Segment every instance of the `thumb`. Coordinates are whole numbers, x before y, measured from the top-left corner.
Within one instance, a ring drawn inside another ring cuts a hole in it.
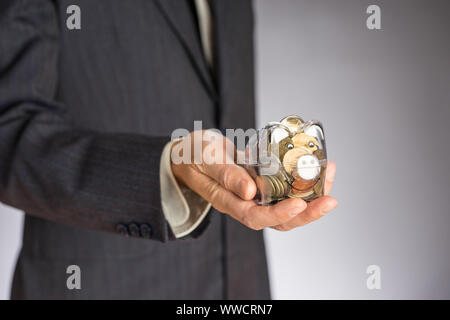
[[[235,164],[213,164],[209,165],[203,165],[206,174],[213,179],[219,183],[225,188],[231,191],[244,200],[250,200],[254,198],[256,194],[256,184],[248,173],[245,169]]]

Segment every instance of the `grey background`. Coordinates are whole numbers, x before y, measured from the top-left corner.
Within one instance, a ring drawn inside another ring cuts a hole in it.
[[[336,162],[338,170],[333,194],[339,201],[339,207],[323,219],[305,227],[289,232],[265,231],[273,298],[304,299],[330,298],[383,299],[450,298],[450,193],[449,149],[450,91],[450,44],[448,40],[450,29],[450,2],[445,0],[373,1],[349,0],[255,0],[257,20],[257,76],[258,122],[260,126],[289,114],[297,114],[306,119],[320,119],[325,127],[329,158]],[[13,268],[20,243],[22,220],[21,213],[0,205],[0,298],[7,299]],[[366,9],[371,3],[381,6],[382,30],[367,30],[366,25]],[[381,267],[381,290],[368,290],[366,286],[366,267],[373,264]]]

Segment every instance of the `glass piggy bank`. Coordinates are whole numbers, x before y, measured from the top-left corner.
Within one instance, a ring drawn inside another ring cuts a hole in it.
[[[272,122],[249,138],[245,151],[244,166],[255,181],[258,189],[255,200],[258,204],[269,205],[290,197],[297,197],[309,201],[323,195],[327,160],[324,133],[321,123],[315,120],[305,121],[297,116],[289,116],[284,118],[279,122]]]

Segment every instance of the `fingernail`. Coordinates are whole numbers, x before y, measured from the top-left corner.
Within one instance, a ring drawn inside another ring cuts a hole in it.
[[[336,209],[337,204],[338,204],[336,200],[332,201],[331,201],[326,204],[324,208],[321,209],[321,214],[323,215],[328,213],[334,209],[335,207]]]
[[[304,201],[302,201],[301,204],[298,205],[298,208],[300,211],[304,211],[307,207],[308,206],[306,202]]]
[[[300,212],[292,211],[289,213],[290,217],[294,217],[298,215],[299,213]]]
[[[245,180],[240,180],[238,184],[238,191],[242,199],[246,198],[247,190],[248,186],[248,182]]]

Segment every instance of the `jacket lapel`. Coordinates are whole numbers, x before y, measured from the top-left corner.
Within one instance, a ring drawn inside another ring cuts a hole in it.
[[[207,66],[202,50],[195,19],[190,12],[191,9],[187,1],[183,0],[154,0],[157,6],[186,51],[195,69],[198,73],[202,81],[208,92],[214,100],[217,100],[217,94],[213,84],[212,78]]]

